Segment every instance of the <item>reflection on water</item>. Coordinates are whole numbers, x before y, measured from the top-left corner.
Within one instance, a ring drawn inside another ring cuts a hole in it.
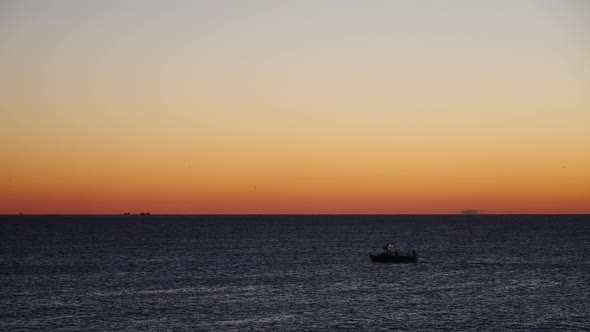
[[[135,330],[139,329],[225,331],[270,330],[431,330],[435,329],[540,330],[586,330],[590,328],[590,305],[586,298],[590,291],[590,225],[583,216],[477,216],[152,216],[145,218],[132,216],[0,216],[0,330]],[[392,241],[400,247],[417,249],[420,259],[418,264],[372,264],[367,254]]]

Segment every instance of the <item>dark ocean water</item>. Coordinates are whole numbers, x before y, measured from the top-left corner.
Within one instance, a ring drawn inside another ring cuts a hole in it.
[[[0,216],[0,331],[64,330],[233,331],[354,331],[512,330],[559,331],[590,330],[590,217],[584,216],[289,216]],[[401,248],[416,249],[420,258],[417,264],[375,264],[367,255],[392,240]]]

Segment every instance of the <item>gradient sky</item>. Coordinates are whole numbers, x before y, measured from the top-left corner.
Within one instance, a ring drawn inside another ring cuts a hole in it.
[[[479,209],[486,213],[590,213],[590,1],[219,1],[13,1],[0,1],[0,213],[114,213],[148,211],[155,213],[457,213],[463,209]]]

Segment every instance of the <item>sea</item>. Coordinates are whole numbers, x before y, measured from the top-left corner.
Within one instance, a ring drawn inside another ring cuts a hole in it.
[[[17,215],[0,217],[0,331],[590,331],[590,218],[586,215],[147,215]],[[419,258],[417,263],[403,264],[372,263],[368,254],[389,243],[402,250],[415,250]]]

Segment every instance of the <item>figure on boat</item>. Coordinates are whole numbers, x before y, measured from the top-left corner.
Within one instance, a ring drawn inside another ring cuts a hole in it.
[[[405,251],[399,252],[397,248],[395,248],[393,244],[385,244],[382,248],[380,252],[376,254],[369,254],[372,262],[385,263],[417,263],[417,255],[415,250],[411,250],[411,252]]]

